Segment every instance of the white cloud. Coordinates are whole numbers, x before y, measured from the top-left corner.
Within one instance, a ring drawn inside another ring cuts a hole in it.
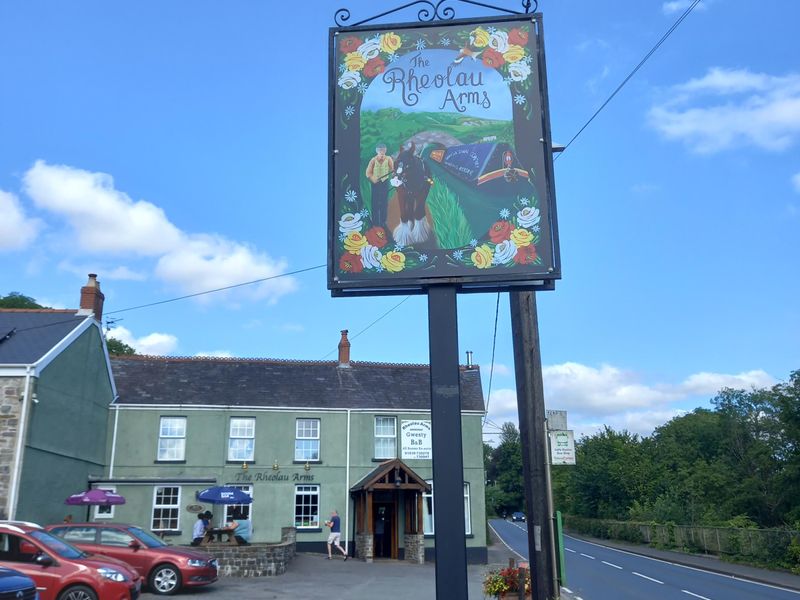
[[[178,342],[177,337],[171,334],[156,332],[137,338],[126,328],[121,326],[117,326],[107,334],[107,337],[114,338],[134,348],[139,354],[148,355],[166,355],[171,353],[177,348]]]
[[[202,351],[195,354],[196,357],[226,358],[232,358],[233,354],[227,350],[216,350],[212,351]]]
[[[125,193],[116,189],[111,175],[37,161],[24,176],[25,191],[39,207],[65,219],[74,233],[78,248],[105,258],[110,254],[130,254],[156,258],[155,275],[170,285],[188,294],[240,284],[281,274],[287,269],[287,262],[270,256],[249,246],[212,233],[186,233],[170,222],[163,210],[150,202],[133,200]],[[290,277],[242,287],[236,296],[243,299],[276,301],[280,296],[296,290],[296,280]],[[108,270],[94,269],[106,279],[144,279],[144,274],[123,265]],[[226,294],[211,294],[200,297],[207,302],[222,298]]]
[[[666,15],[671,15],[676,13],[685,11],[692,4],[693,0],[671,0],[662,3],[662,12]],[[712,0],[703,0],[693,10],[704,10],[708,8],[708,4],[711,4]]]
[[[41,222],[37,219],[27,217],[17,197],[10,193],[0,190],[0,251],[9,250],[16,250],[26,248],[36,237],[41,227]]]
[[[102,280],[116,280],[143,281],[148,278],[144,273],[133,270],[125,266],[110,267],[106,267],[96,263],[87,263],[75,264],[68,260],[64,260],[59,263],[58,267],[62,270],[82,276],[84,276],[88,273],[95,273],[102,274]]]
[[[734,375],[703,372],[691,375],[678,387],[688,395],[714,395],[720,390],[724,388],[742,389],[749,390],[755,388],[762,388],[769,387],[778,382],[763,370],[753,370]]]
[[[750,145],[772,151],[782,151],[792,146],[800,136],[800,73],[777,76],[740,69],[711,68],[705,76],[673,87],[667,100],[651,108],[648,114],[651,125],[668,139],[682,141],[692,150],[699,153],[711,153],[739,146]]]
[[[800,193],[800,171],[792,176],[791,181],[795,191],[799,193]]]

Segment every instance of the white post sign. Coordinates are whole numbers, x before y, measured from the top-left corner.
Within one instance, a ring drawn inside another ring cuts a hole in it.
[[[549,432],[551,453],[551,465],[576,465],[576,460],[574,434],[572,430],[562,430]]]
[[[401,458],[405,460],[408,459],[417,459],[428,460],[432,459],[431,428],[431,420],[403,420],[401,423]]]

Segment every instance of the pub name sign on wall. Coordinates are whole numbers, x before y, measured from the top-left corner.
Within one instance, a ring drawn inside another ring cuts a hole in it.
[[[334,296],[423,293],[428,285],[443,283],[454,284],[462,291],[552,289],[561,275],[552,168],[552,158],[541,15],[537,13],[506,17],[331,28],[330,33],[330,70],[328,286]]]

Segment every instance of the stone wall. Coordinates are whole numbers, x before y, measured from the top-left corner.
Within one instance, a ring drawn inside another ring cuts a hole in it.
[[[421,564],[425,563],[425,538],[423,534],[410,534],[406,533],[404,536],[404,557],[406,561]]]
[[[369,563],[373,562],[373,538],[372,534],[356,534],[356,557]]]
[[[282,528],[282,539],[281,543],[267,544],[258,543],[245,546],[213,545],[200,548],[217,558],[219,562],[218,575],[232,577],[252,577],[275,576],[285,573],[288,564],[296,553],[296,531],[294,527]]]
[[[15,457],[20,414],[25,378],[0,378],[0,519],[6,519],[8,515],[9,490]]]

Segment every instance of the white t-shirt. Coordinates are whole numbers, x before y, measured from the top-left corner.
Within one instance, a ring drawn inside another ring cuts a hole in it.
[[[197,519],[193,527],[193,532],[192,537],[195,538],[203,537],[205,533],[205,528],[203,519]]]

